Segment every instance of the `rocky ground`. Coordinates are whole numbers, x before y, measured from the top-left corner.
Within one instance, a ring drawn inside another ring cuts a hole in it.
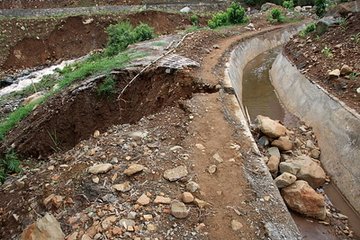
[[[56,152],[48,157],[47,161],[32,159],[23,162],[23,173],[11,176],[1,187],[0,214],[0,238],[13,239],[29,239],[31,235],[38,240],[42,234],[51,234],[53,239],[158,239],[268,239],[272,234],[268,224],[276,220],[287,226],[287,211],[277,211],[282,206],[269,187],[273,183],[261,183],[262,190],[255,189],[247,176],[251,175],[263,180],[267,174],[255,164],[259,157],[248,137],[244,135],[243,126],[236,121],[235,113],[238,107],[232,92],[222,88],[223,70],[230,47],[243,40],[268,31],[275,31],[293,24],[269,26],[263,13],[253,18],[253,26],[237,26],[215,31],[203,30],[191,34],[175,52],[199,62],[199,68],[181,70],[192,76],[190,80],[206,88],[191,92],[190,97],[182,97],[142,117],[138,121],[110,126],[104,130],[94,129],[89,136],[66,152]],[[290,208],[321,221],[336,231],[341,239],[351,238],[352,233],[347,227],[347,218],[328,206],[322,194],[314,190],[328,180],[316,159],[321,153],[316,144],[316,140],[308,127],[302,126],[298,129],[287,129],[278,123],[271,122],[281,133],[273,136],[259,125],[258,138],[265,141],[263,152],[269,158],[264,158],[273,174],[277,186],[282,189],[284,198]],[[298,172],[287,173],[281,165],[298,165],[299,157],[303,154],[321,176],[312,178],[305,177]],[[318,204],[308,206],[303,201],[315,199]],[[159,92],[171,93],[172,89],[164,86]],[[140,99],[147,96],[144,91],[134,95]],[[298,205],[290,200],[301,198],[302,204]],[[267,149],[270,144],[282,150]],[[159,94],[156,103],[164,101]],[[44,107],[40,112],[50,110]]]
[[[358,112],[360,111],[360,29],[360,14],[347,11],[334,19],[330,17],[319,23],[316,31],[307,35],[304,37],[296,36],[285,46],[285,51],[290,60],[307,76],[311,79],[315,81],[321,86],[344,102],[350,107],[354,109]]]

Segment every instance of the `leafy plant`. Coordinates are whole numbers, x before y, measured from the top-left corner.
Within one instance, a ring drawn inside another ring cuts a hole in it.
[[[323,17],[326,11],[327,4],[327,0],[315,0],[315,10],[316,14],[320,17]]]
[[[245,23],[248,19],[246,15],[245,9],[238,3],[237,2],[233,2],[230,6],[225,12],[221,11],[213,15],[212,19],[208,21],[208,26],[212,29],[214,29],[221,26],[224,26],[232,24],[238,24]]]
[[[356,80],[359,75],[360,77],[360,73],[356,72],[353,72],[349,74],[349,79],[354,81],[355,80]]]
[[[275,8],[273,9],[272,9],[268,17],[268,20],[272,23],[281,23],[285,21],[285,18],[283,14],[280,9]]]
[[[133,32],[134,36],[135,42],[139,42],[149,40],[153,38],[154,38],[155,34],[154,33],[154,29],[149,26],[149,25],[141,23],[142,24],[140,24],[134,28]]]
[[[116,92],[116,83],[113,76],[109,75],[108,75],[102,83],[98,86],[97,91],[98,95],[101,96],[105,96],[109,97],[113,96]]]
[[[282,5],[283,7],[287,9],[292,10],[294,9],[294,4],[293,0],[287,0],[289,1],[284,1]]]
[[[331,48],[330,48],[326,46],[321,50],[321,54],[322,53],[326,56],[324,57],[331,58],[333,57],[333,54]]]
[[[198,26],[200,22],[199,19],[199,17],[195,14],[191,16],[190,19],[191,22],[193,26]]]
[[[300,37],[304,37],[310,33],[315,31],[316,29],[316,25],[315,23],[311,23],[307,25],[305,29],[301,30],[299,34]]]
[[[21,172],[20,162],[17,155],[14,150],[8,150],[6,153],[4,158],[0,159],[0,181],[2,184],[5,180],[7,175],[9,174]]]

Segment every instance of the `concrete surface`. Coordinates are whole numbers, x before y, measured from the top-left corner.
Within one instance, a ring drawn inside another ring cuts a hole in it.
[[[275,61],[270,72],[271,80],[277,92],[280,99],[287,109],[295,115],[301,118],[308,125],[312,127],[318,140],[319,145],[321,149],[321,163],[335,184],[357,212],[360,212],[360,115],[345,105],[345,104],[312,81],[308,79],[298,71],[283,54],[280,54]]]

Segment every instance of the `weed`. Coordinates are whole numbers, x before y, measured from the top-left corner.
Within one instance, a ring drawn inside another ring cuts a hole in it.
[[[359,75],[360,77],[360,73],[358,72],[353,72],[349,74],[349,79],[355,81],[356,80]]]
[[[327,4],[327,0],[315,0],[315,10],[316,14],[320,17],[323,17],[326,11]]]
[[[213,15],[212,19],[208,21],[208,26],[212,29],[214,29],[221,26],[224,26],[232,24],[239,24],[247,22],[248,18],[246,17],[246,13],[244,8],[238,3],[237,2],[233,2],[230,6],[225,12],[221,11]]]
[[[330,48],[326,46],[321,50],[321,54],[322,52],[326,58],[332,58],[333,56],[333,54],[331,48]]]
[[[347,18],[341,18],[339,24],[339,26],[343,29],[345,29],[347,27],[348,23],[346,19]]]
[[[116,83],[114,77],[110,75],[108,75],[102,83],[98,86],[97,91],[97,92],[99,96],[108,97],[112,97],[116,92]]]
[[[52,133],[48,131],[48,134],[53,144],[51,147],[55,152],[60,152],[62,150],[60,146],[60,142],[57,136],[56,130],[55,129],[53,133]]]
[[[200,22],[199,19],[199,17],[195,14],[191,16],[190,19],[191,22],[193,26],[198,26]]]
[[[351,40],[355,42],[356,44],[360,44],[360,32],[359,32],[356,34],[351,36]]]
[[[6,153],[4,158],[0,159],[0,183],[2,183],[5,181],[7,174],[9,174],[21,172],[20,162],[17,155],[14,150],[8,150]]]
[[[285,20],[285,18],[283,14],[280,9],[279,9],[276,8],[272,9],[268,17],[268,21],[271,23],[283,23]]]
[[[282,5],[283,7],[287,9],[292,10],[294,9],[294,4],[293,0],[287,0],[289,1],[284,1]]]
[[[299,36],[304,38],[304,37],[310,33],[315,31],[316,29],[316,25],[315,23],[311,23],[309,24],[304,28],[306,29],[301,30],[299,34]]]

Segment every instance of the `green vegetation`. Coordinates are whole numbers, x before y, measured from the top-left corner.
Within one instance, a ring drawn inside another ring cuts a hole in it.
[[[99,96],[108,97],[112,97],[116,92],[116,83],[114,77],[110,75],[108,75],[102,83],[98,86],[97,91],[97,92]]]
[[[332,58],[333,56],[333,54],[331,48],[330,48],[326,46],[321,50],[321,54],[322,52],[326,58]]]
[[[113,56],[124,50],[131,44],[142,41],[150,39],[154,37],[154,30],[146,24],[141,24],[134,28],[130,23],[126,22],[122,22],[114,25],[110,25],[107,29],[108,39],[108,43],[105,52],[106,56]]]
[[[279,9],[276,8],[272,9],[268,17],[268,21],[271,23],[283,23],[285,20],[285,18],[283,14],[280,9]]]
[[[316,13],[319,17],[323,17],[326,11],[327,4],[327,0],[315,0],[315,9]]]
[[[200,21],[198,16],[195,14],[191,16],[190,19],[191,22],[193,26],[199,26]]]
[[[246,16],[245,10],[239,3],[233,2],[230,6],[225,12],[221,11],[213,15],[212,19],[208,21],[208,26],[212,29],[214,29],[221,26],[225,26],[233,24],[239,24],[244,23],[248,21],[248,19]]]
[[[353,72],[349,74],[349,79],[354,81],[355,80],[356,80],[359,75],[360,77],[360,73],[356,72]]]
[[[293,0],[287,0],[289,1],[284,1],[282,5],[283,7],[287,9],[292,10],[294,9],[294,4]]]
[[[15,151],[12,150],[8,150],[5,155],[5,157],[0,159],[0,183],[4,183],[5,180],[7,175],[9,174],[21,172],[20,163],[20,162]]]
[[[316,29],[316,23],[312,23],[308,24],[305,28],[306,29],[301,30],[299,34],[299,36],[304,38],[306,36],[310,33],[315,31]]]
[[[46,89],[50,91],[42,98],[32,103],[20,107],[13,112],[5,119],[0,124],[0,140],[3,140],[5,136],[16,124],[29,115],[32,110],[38,105],[43,103],[51,96],[70,85],[75,81],[80,81],[90,76],[103,74],[108,75],[112,69],[122,67],[131,60],[138,58],[143,57],[144,53],[136,53],[129,51],[123,52],[129,44],[134,42],[146,40],[154,36],[153,31],[148,25],[141,24],[134,29],[129,23],[119,23],[121,24],[112,25],[108,28],[109,40],[107,47],[103,53],[95,54],[85,60],[68,66],[59,72],[60,75],[57,82],[58,88],[49,90],[49,89],[55,85],[52,76],[46,77],[39,83],[24,89],[21,93],[17,93],[23,95],[32,93],[36,90],[42,90]],[[123,36],[122,34],[126,30],[132,30]],[[129,42],[128,36],[131,35],[131,41]],[[120,34],[122,36],[117,36],[116,34]]]
[[[356,34],[351,36],[351,40],[355,42],[356,44],[360,44],[360,32],[359,32]]]

